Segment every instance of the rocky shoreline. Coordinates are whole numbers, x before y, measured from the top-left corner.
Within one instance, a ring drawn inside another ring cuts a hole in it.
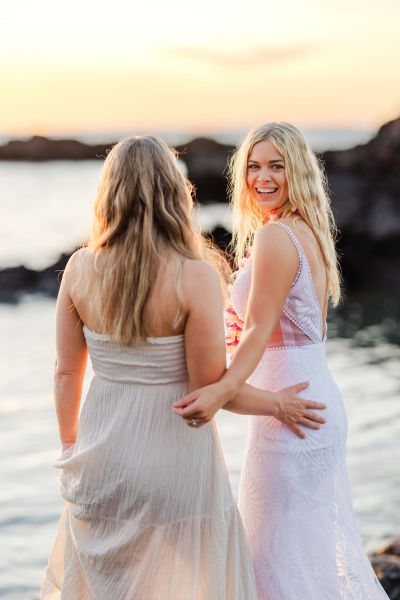
[[[382,292],[400,298],[400,117],[382,126],[375,137],[366,144],[358,146],[350,150],[325,152],[320,157],[325,166],[332,198],[332,206],[340,233],[338,247],[345,290],[349,295],[367,292]],[[226,173],[227,161],[235,148],[204,138],[199,138],[177,148],[181,159],[186,164],[189,179],[194,183],[199,204],[227,202],[227,184]],[[50,140],[37,136],[27,141],[12,141],[0,147],[0,160],[67,160],[98,159],[104,157],[112,144],[90,146],[74,140]],[[69,255],[63,254],[57,262],[41,271],[34,271],[23,266],[8,268],[0,270],[0,302],[15,302],[21,294],[38,292],[54,296],[58,288],[58,272],[65,267]],[[218,226],[211,234],[219,246],[225,249],[230,240],[230,233]]]
[[[386,592],[391,600],[400,600],[400,538],[396,538],[376,550],[376,551],[369,554],[369,558],[376,574]]]
[[[28,268],[24,266],[10,267],[0,270],[0,303],[16,303],[26,294],[38,293],[55,298],[58,294],[60,275],[65,268],[66,264],[72,253],[67,254],[62,254],[55,263],[40,271]]]

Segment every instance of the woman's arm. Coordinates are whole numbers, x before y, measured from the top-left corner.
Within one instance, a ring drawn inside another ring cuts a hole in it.
[[[204,416],[208,411],[214,415],[216,410],[232,400],[239,392],[245,382],[257,365],[266,347],[274,328],[279,319],[286,299],[299,266],[299,260],[297,251],[287,234],[281,227],[265,226],[256,233],[252,258],[252,279],[244,327],[237,350],[230,366],[217,383],[196,390],[184,398],[180,406],[186,405],[185,418],[191,418],[191,413],[201,412]]]
[[[316,430],[327,421],[313,411],[327,408],[325,404],[301,398],[298,394],[303,391],[310,385],[307,381],[283,389],[278,392],[272,392],[254,387],[248,384],[244,384],[239,392],[232,400],[227,402],[222,408],[235,413],[244,415],[273,416],[288,428],[300,438],[306,437],[299,425]],[[173,405],[173,410],[190,424],[192,419],[196,419],[196,426],[200,427],[206,423],[215,415],[215,411],[198,399],[198,389]],[[208,386],[205,390],[213,386]]]
[[[222,296],[217,275],[209,266],[203,263],[192,261],[186,268],[184,278],[184,290],[187,303],[188,314],[185,331],[186,357],[190,382],[193,387],[205,386],[202,391],[212,390],[216,383],[226,371],[226,359]],[[174,405],[173,410],[188,421],[188,425],[192,419],[197,420],[197,426],[202,425],[210,420],[218,409],[225,405],[228,410],[242,414],[267,415],[275,416],[301,437],[305,437],[298,426],[299,424],[318,429],[318,423],[324,423],[323,419],[309,410],[326,408],[324,404],[301,399],[297,394],[308,386],[306,382],[275,393],[257,389],[246,384],[242,388],[228,404],[221,398],[210,407],[198,400],[198,389]]]
[[[226,369],[225,339],[223,317],[223,300],[219,277],[212,267],[201,261],[185,261],[183,276],[183,289],[187,312],[185,331],[185,341],[186,361],[189,379],[192,389],[213,384],[221,378]]]
[[[274,226],[265,226],[256,233],[253,252],[252,265],[252,278],[243,332],[238,346],[229,368],[220,381],[221,387],[227,397],[233,397],[242,386],[257,366],[266,348],[272,333],[280,317],[287,297],[299,267],[299,258],[295,247],[287,234],[282,228]]]
[[[74,276],[74,264],[77,256],[73,254],[65,270],[57,299],[56,318],[56,361],[54,377],[54,396],[61,443],[64,450],[76,441],[79,411],[83,381],[87,359],[87,349],[82,327],[82,323],[71,299],[70,291]]]
[[[309,382],[303,382],[283,389],[276,393],[256,388],[248,384],[244,384],[238,394],[230,401],[225,404],[223,408],[232,412],[245,415],[272,416],[288,427],[294,433],[301,438],[306,437],[300,426],[304,426],[315,430],[319,429],[319,424],[324,424],[326,420],[312,411],[326,408],[325,404],[309,400],[303,399],[297,395],[309,386]]]

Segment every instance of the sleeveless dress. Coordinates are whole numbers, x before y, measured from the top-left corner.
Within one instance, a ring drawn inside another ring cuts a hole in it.
[[[61,469],[61,492],[66,501],[41,592],[41,599],[49,600],[255,600],[256,592],[253,567],[238,510],[232,495],[214,423],[210,423],[198,429],[191,428],[171,410],[171,405],[189,392],[183,335],[149,339],[146,346],[123,346],[112,342],[108,336],[83,328],[95,374],[81,412],[76,443],[61,454],[55,465]]]
[[[326,403],[327,407],[322,414],[328,421],[317,431],[306,429],[306,439],[300,439],[273,417],[250,416],[246,455],[239,488],[239,508],[248,537],[254,565],[259,600],[375,600],[388,598],[376,577],[365,553],[353,513],[346,463],[347,418],[340,393],[328,369],[325,354],[325,329],[307,258],[297,238],[287,225],[277,221],[267,225],[283,227],[298,251],[299,268],[285,303],[279,322],[259,363],[248,382],[256,387],[273,391],[307,380],[311,383],[303,395],[308,398]],[[232,288],[232,306],[239,317],[244,320],[251,283],[252,264],[250,258],[239,274]]]

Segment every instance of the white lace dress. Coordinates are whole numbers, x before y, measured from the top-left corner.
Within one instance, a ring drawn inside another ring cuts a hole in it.
[[[76,444],[62,454],[56,465],[61,471],[62,494],[66,502],[41,592],[42,600],[255,600],[256,596],[253,568],[238,510],[232,495],[214,423],[193,430],[170,407],[190,390],[186,368],[184,335],[150,339],[148,345],[126,347],[111,342],[109,338],[83,328],[95,374],[81,413]]]
[[[257,387],[274,391],[305,380],[311,381],[303,396],[328,404],[324,414],[328,422],[317,431],[307,429],[307,439],[301,440],[272,417],[250,417],[247,447],[239,494],[239,508],[248,536],[255,569],[259,600],[375,600],[388,598],[376,577],[365,553],[353,513],[346,464],[347,419],[340,393],[328,369],[325,354],[324,325],[306,256],[292,230],[283,223],[275,222],[270,225],[283,227],[295,245],[299,258],[299,268],[278,324],[267,348],[248,382]],[[250,259],[239,274],[232,288],[232,304],[239,318],[244,319],[251,282],[252,265]]]

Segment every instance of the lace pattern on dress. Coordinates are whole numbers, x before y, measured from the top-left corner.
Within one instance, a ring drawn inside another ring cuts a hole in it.
[[[321,311],[316,294],[307,257],[300,243],[290,227],[283,223],[276,221],[269,224],[281,227],[287,232],[297,251],[299,260],[299,267],[284,305],[279,322],[272,334],[268,344],[268,349],[277,349],[306,346],[323,342],[322,332],[323,328]],[[240,271],[232,288],[231,295],[233,308],[239,319],[244,319],[251,280],[252,266],[250,257],[244,268]]]

